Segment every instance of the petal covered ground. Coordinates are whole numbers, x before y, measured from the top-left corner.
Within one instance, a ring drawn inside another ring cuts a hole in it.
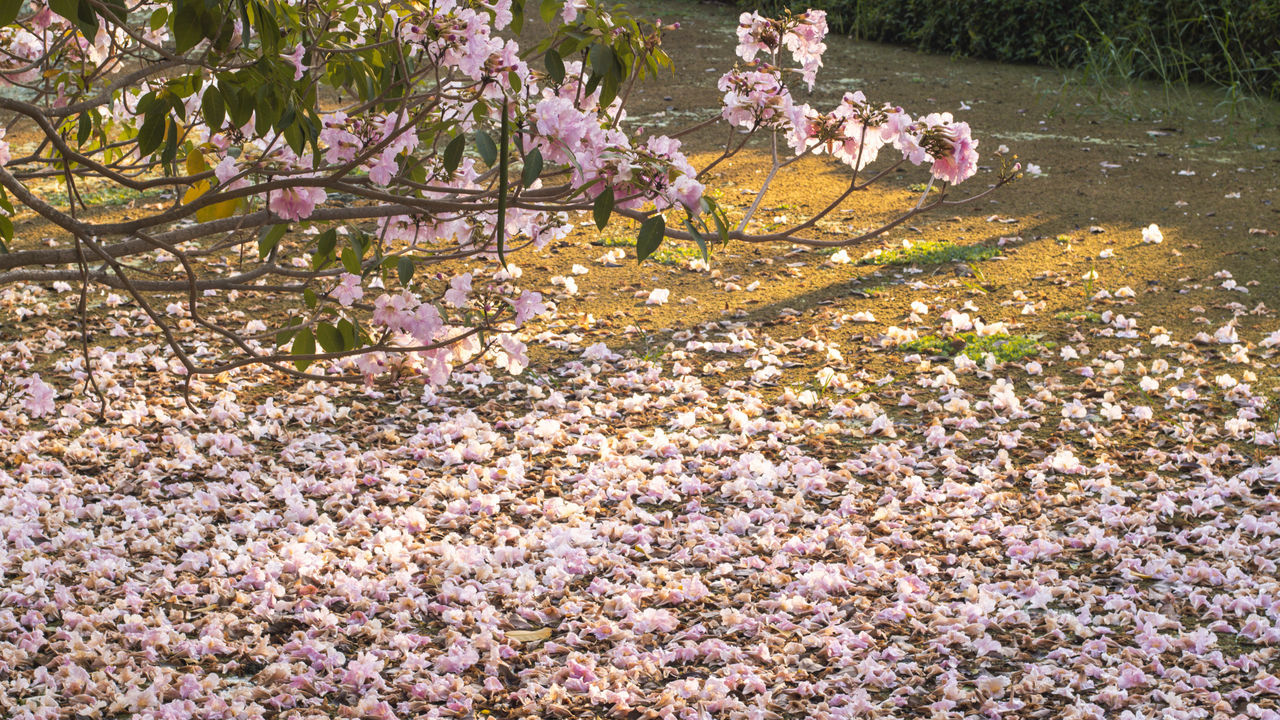
[[[656,361],[591,342],[570,328],[548,329],[539,340],[564,354],[546,374],[495,378],[475,369],[439,395],[408,383],[397,393],[286,385],[250,372],[194,387],[202,415],[185,408],[174,376],[156,371],[146,349],[91,349],[98,380],[112,400],[107,425],[95,423],[96,401],[62,390],[51,414],[45,396],[16,391],[0,407],[0,709],[6,717],[680,717],[773,718],[934,717],[1280,717],[1280,499],[1274,401],[1251,389],[1276,371],[1279,336],[1241,337],[1230,325],[1196,338],[1173,338],[1110,312],[1054,348],[1017,363],[922,357],[899,346],[917,330],[876,329],[855,349],[824,339],[860,319],[828,310],[801,337],[775,342],[759,327],[724,320],[680,333]],[[65,352],[47,377],[84,377],[74,333],[49,332],[0,350],[0,365],[10,377],[25,377],[48,353]],[[62,301],[37,288],[10,288],[0,298],[7,313]],[[934,307],[918,332],[984,325]],[[779,383],[794,365],[821,368],[807,386]],[[142,314],[119,307],[110,322],[142,331]],[[882,377],[867,371],[873,360],[897,368]]]

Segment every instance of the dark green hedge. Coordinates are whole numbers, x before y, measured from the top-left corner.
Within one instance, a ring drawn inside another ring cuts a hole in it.
[[[787,6],[799,12],[809,7],[826,10],[832,31],[863,39],[911,45],[923,50],[1014,62],[1024,62],[1068,67],[1100,62],[1127,73],[1169,81],[1207,82],[1280,99],[1280,0],[1085,0],[1081,3],[1058,0],[767,0],[762,2],[736,1],[741,8],[777,13]]]

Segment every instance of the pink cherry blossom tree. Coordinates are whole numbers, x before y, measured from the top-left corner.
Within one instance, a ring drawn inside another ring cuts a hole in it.
[[[722,154],[700,170],[689,162],[679,133],[636,140],[626,132],[626,101],[635,83],[671,65],[660,43],[666,28],[589,1],[542,3],[539,13],[551,32],[532,49],[513,40],[526,22],[523,0],[434,0],[391,7],[373,0],[147,2],[130,0],[0,1],[0,106],[12,119],[0,151],[0,283],[67,283],[79,291],[83,326],[91,287],[119,290],[146,312],[188,378],[260,363],[306,379],[368,381],[394,367],[443,384],[453,368],[492,351],[496,365],[517,373],[527,362],[519,327],[548,308],[538,291],[519,287],[507,257],[567,235],[574,211],[590,211],[601,229],[617,214],[639,221],[638,255],[644,260],[668,237],[693,240],[707,253],[710,241],[787,241],[819,246],[862,243],[917,213],[953,202],[946,193],[977,170],[977,143],[966,124],[939,113],[919,118],[851,92],[827,113],[798,102],[789,88],[798,80],[812,89],[822,62],[827,23],[820,10],[774,19],[744,13],[738,33],[741,65],[719,79],[723,111],[684,132],[722,123],[732,131]],[[849,187],[830,206],[786,229],[752,235],[748,224],[772,181],[802,156],[828,154],[851,169]],[[805,233],[852,195],[904,163],[930,166],[930,192],[882,229],[839,241],[813,239]],[[774,166],[755,201],[735,227],[704,191],[706,172],[737,155],[757,133],[767,135]],[[207,295],[277,300],[294,311],[276,328],[257,320],[232,328],[208,312]],[[104,219],[86,198],[103,188],[160,195],[164,200],[122,219]],[[57,228],[47,248],[14,231],[13,216],[29,210]],[[457,260],[484,261],[489,271],[443,275],[434,266]],[[859,175],[889,147],[901,155],[868,179]],[[992,188],[1010,181],[1017,169],[1003,163]],[[44,407],[38,379],[27,392],[30,403]],[[16,129],[35,140],[11,147]]]

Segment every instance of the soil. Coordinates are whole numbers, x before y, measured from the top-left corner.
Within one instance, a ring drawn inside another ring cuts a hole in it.
[[[972,126],[985,162],[1001,144],[1043,174],[1024,178],[973,204],[924,216],[870,245],[848,248],[855,261],[867,251],[927,241],[1000,246],[999,257],[971,265],[980,282],[956,265],[896,267],[825,263],[826,256],[790,245],[733,245],[713,252],[712,275],[650,262],[636,266],[632,248],[619,268],[599,265],[601,235],[592,225],[536,262],[524,257],[525,269],[565,275],[573,262],[592,269],[579,279],[580,297],[559,297],[562,318],[576,316],[581,328],[614,337],[629,326],[632,348],[657,350],[669,332],[718,318],[773,325],[769,333],[780,338],[806,330],[805,318],[832,312],[870,312],[880,323],[851,325],[843,346],[904,320],[914,299],[945,309],[971,302],[984,319],[1012,321],[1019,332],[1037,337],[1069,336],[1074,330],[1057,315],[1107,310],[1111,302],[1088,299],[1099,290],[1131,287],[1138,302],[1122,309],[1143,327],[1165,326],[1180,338],[1222,325],[1235,315],[1232,300],[1250,309],[1280,307],[1280,129],[1280,104],[1263,101],[1232,107],[1212,88],[1177,89],[1142,83],[1086,85],[1064,71],[924,54],[894,46],[831,37],[814,94],[800,99],[820,108],[834,106],[842,93],[861,89],[871,101],[891,101],[913,114],[949,111]],[[671,2],[630,2],[632,13],[681,24],[663,40],[676,68],[632,93],[631,122],[653,132],[671,132],[716,113],[719,100],[714,81],[734,63],[736,12],[722,5]],[[801,164],[775,182],[756,217],[799,216],[823,206],[848,179],[840,166],[824,158]],[[847,203],[821,238],[848,236],[915,203],[908,186],[927,181],[926,173],[913,167]],[[708,183],[720,203],[744,209],[769,166],[764,144],[759,143]],[[723,147],[725,128],[717,126],[686,139],[699,165]],[[1238,317],[1241,333],[1277,329],[1272,311]],[[603,234],[607,243],[634,236],[635,226],[617,220]],[[643,295],[653,286],[671,289],[669,305],[645,306]],[[1142,228],[1156,222],[1165,236],[1162,244],[1142,244]],[[984,190],[988,181],[982,173],[956,189],[959,196]],[[1034,315],[1020,315],[1019,291],[1040,307]],[[1225,270],[1242,290],[1239,294],[1219,292]],[[941,290],[913,291],[906,284],[922,278]],[[724,290],[725,281],[745,287],[761,280],[755,292]],[[1099,276],[1091,285],[1082,278],[1092,269]]]

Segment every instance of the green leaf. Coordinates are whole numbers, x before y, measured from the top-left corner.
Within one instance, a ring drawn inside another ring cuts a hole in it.
[[[498,180],[497,214],[495,232],[498,258],[501,266],[506,269],[505,252],[505,246],[507,200],[509,164],[509,137],[510,133],[509,124],[509,116],[504,107],[501,118],[501,141]]]
[[[151,31],[157,31],[166,24],[169,14],[168,8],[164,7],[161,7],[153,12],[150,18],[149,24]]]
[[[411,258],[403,256],[397,260],[397,271],[400,282],[402,286],[408,286],[415,272],[415,265]]]
[[[237,127],[242,127],[247,124],[253,112],[254,102],[250,96],[237,88],[229,86],[222,89],[224,99],[231,122]]]
[[[524,0],[513,0],[511,5],[512,19],[510,26],[510,32],[518,36],[522,30],[524,19]]]
[[[338,321],[337,328],[341,334],[344,349],[353,349],[357,347],[358,334],[356,326],[348,320],[344,318]]]
[[[341,261],[345,269],[351,274],[360,275],[362,270],[359,256],[352,248],[348,247],[343,249],[341,256]]]
[[[691,217],[686,216],[684,223],[687,228],[694,239],[700,251],[701,257],[704,262],[709,262],[709,252],[707,243],[701,232],[694,226]]]
[[[493,166],[497,159],[497,147],[492,138],[484,131],[478,131],[476,134],[476,147],[481,157],[487,165]]]
[[[325,322],[319,322],[316,327],[315,335],[322,349],[326,352],[339,352],[345,349],[342,334],[335,326]]]
[[[554,83],[559,84],[563,83],[566,71],[561,55],[553,48],[547,50],[544,60],[546,69],[549,77]]]
[[[665,220],[662,215],[654,215],[643,222],[637,237],[636,249],[638,262],[642,262],[659,248],[665,236]]]
[[[588,96],[592,94],[600,84],[602,77],[594,73],[591,73],[586,84],[583,89],[583,92]]]
[[[373,243],[373,238],[360,231],[358,230],[348,236],[350,247],[353,251],[358,259],[363,259],[365,254]]]
[[[198,43],[204,39],[203,24],[193,3],[188,2],[176,7],[172,17],[172,26],[175,44],[175,53],[184,54]]]
[[[729,226],[728,219],[723,210],[712,200],[709,201],[704,195],[704,202],[708,204],[708,209],[716,226],[717,232],[723,246],[727,246],[729,239]]]
[[[211,132],[216,132],[221,129],[225,120],[225,105],[223,97],[217,87],[211,86],[206,89],[202,98],[202,112],[204,120]]]
[[[180,131],[176,123],[171,118],[165,117],[165,143],[163,151],[161,155],[161,162],[166,165],[170,165],[176,160],[178,135]]]
[[[155,92],[147,92],[139,98],[135,105],[135,109],[134,116],[140,116],[147,115],[151,110],[157,99]]]
[[[0,26],[6,26],[12,24],[16,19],[23,5],[23,0],[0,0]]]
[[[303,296],[305,305],[309,309],[314,310],[318,305],[318,298],[314,290],[308,287],[304,289]]]
[[[276,247],[288,228],[288,225],[283,223],[267,227],[261,234],[258,241],[258,246],[260,259],[266,259]]]
[[[77,139],[77,145],[83,145],[88,139],[92,130],[92,118],[87,110],[80,113],[78,118]]]
[[[535,148],[526,155],[524,166],[522,172],[522,183],[526,188],[531,187],[534,182],[540,177],[543,169],[543,159],[539,149]]]
[[[337,236],[336,228],[329,228],[317,237],[317,248],[316,252],[322,256],[326,256],[334,252],[336,246]]]
[[[613,102],[617,95],[620,88],[619,75],[613,72],[604,75],[600,84],[601,92],[599,102],[600,108],[608,108]]]
[[[99,24],[98,16],[91,3],[87,0],[50,0],[49,5],[50,10],[71,22],[83,33],[86,38],[92,39],[96,36]]]
[[[310,328],[304,328],[295,336],[292,347],[290,351],[290,355],[311,355],[315,353],[315,338]],[[304,371],[314,360],[295,360],[294,364],[298,371]]]
[[[137,137],[139,154],[144,157],[153,153],[164,142],[165,132],[168,122],[168,108],[155,104],[146,115]]]
[[[442,158],[444,167],[451,175],[455,172],[460,163],[465,146],[465,135],[459,135],[449,142],[444,151]]]
[[[593,206],[593,217],[598,229],[603,230],[607,225],[614,207],[615,201],[615,195],[612,187],[607,187],[596,199]]]
[[[101,3],[108,12],[103,16],[110,20],[120,22],[128,21],[128,9],[125,4],[125,0],[105,0]]]
[[[613,64],[613,51],[609,46],[602,44],[596,44],[591,46],[588,52],[588,59],[590,63],[593,74],[603,77],[608,74]]]
[[[540,15],[544,23],[551,24],[553,20],[561,11],[563,4],[563,0],[542,0],[540,7]]]
[[[284,130],[283,134],[289,147],[293,150],[296,155],[302,155],[305,150],[306,137],[300,124],[290,124]]]

